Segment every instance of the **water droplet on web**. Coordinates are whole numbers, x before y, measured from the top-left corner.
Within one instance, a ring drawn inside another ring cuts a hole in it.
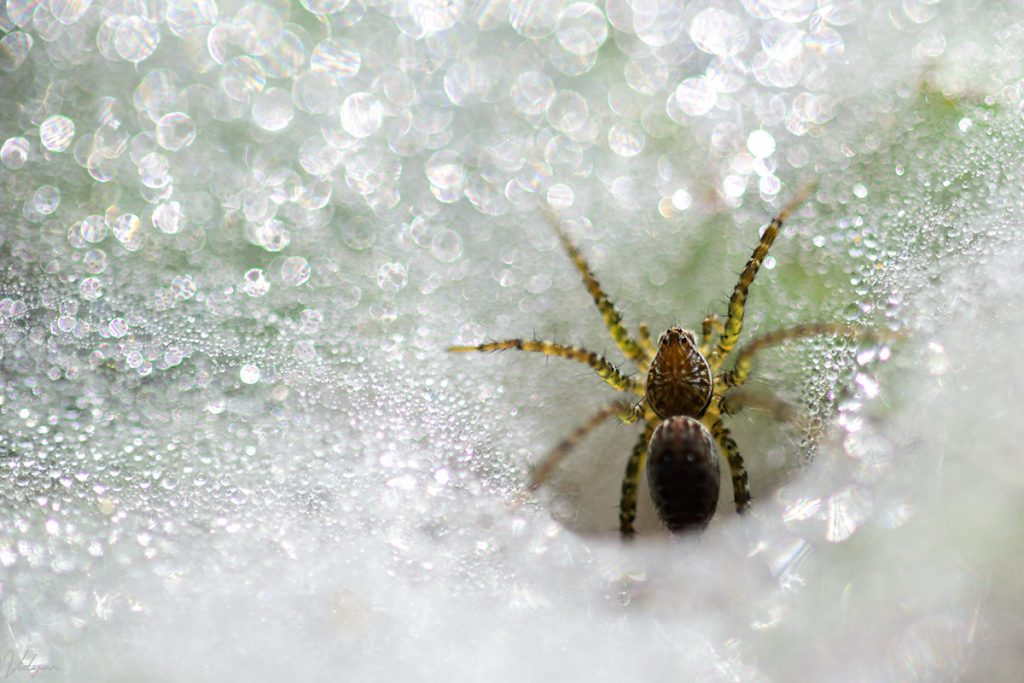
[[[83,219],[79,228],[82,239],[90,243],[97,243],[101,241],[105,238],[107,231],[106,221],[103,216],[97,215],[92,215]]]
[[[258,383],[261,378],[261,372],[258,366],[251,364],[245,364],[240,367],[239,374],[239,378],[242,383],[250,385]]]
[[[171,31],[181,37],[186,37],[200,33],[217,22],[218,14],[217,4],[212,0],[167,0],[165,11],[166,22]]]
[[[268,131],[280,131],[287,127],[294,115],[294,111],[290,93],[280,88],[270,88],[256,95],[253,102],[253,121],[261,128]]]
[[[380,104],[372,94],[364,92],[358,92],[350,95],[343,102],[340,114],[341,123],[345,131],[354,137],[363,138],[370,136],[380,128],[383,119]]]
[[[547,109],[547,118],[553,127],[563,132],[571,133],[580,129],[588,122],[589,107],[584,97],[574,90],[561,90],[557,94]]]
[[[354,250],[359,251],[367,249],[374,244],[376,229],[374,223],[365,217],[360,216],[347,219],[341,226],[341,231],[342,239],[346,246]]]
[[[239,8],[233,19],[234,39],[244,53],[257,56],[264,55],[280,42],[283,34],[283,23],[279,13],[267,5],[259,2],[251,2]]]
[[[511,99],[514,106],[523,113],[529,115],[539,114],[545,111],[554,96],[554,88],[553,81],[545,74],[534,71],[518,74],[511,91]]]
[[[343,79],[351,78],[359,72],[361,65],[361,55],[356,44],[349,40],[338,38],[331,38],[318,42],[310,57],[310,68],[315,72],[322,72],[334,78]]]
[[[30,144],[28,140],[22,137],[14,137],[6,139],[0,150],[0,162],[7,168],[12,171],[20,169],[26,162],[28,158],[30,150]]]
[[[127,334],[129,327],[126,321],[122,318],[113,318],[108,324],[108,331],[111,337],[122,338]]]
[[[175,298],[179,300],[186,300],[192,298],[198,289],[195,282],[191,275],[175,275],[171,282],[171,290]]]
[[[557,211],[563,211],[571,207],[574,202],[574,191],[566,184],[559,183],[551,186],[548,190],[546,196],[547,201],[550,206]]]
[[[163,148],[172,151],[176,151],[191,144],[196,135],[196,127],[191,117],[181,112],[172,112],[161,117],[157,123],[156,130],[156,141]]]
[[[749,133],[747,140],[747,147],[751,154],[759,158],[766,158],[771,156],[775,150],[775,141],[772,135],[766,131],[759,129]]]
[[[180,202],[173,200],[158,205],[154,210],[152,216],[152,221],[154,226],[161,231],[167,234],[175,234],[181,231],[184,225],[184,214]]]
[[[155,50],[159,42],[160,36],[158,26],[151,21],[141,16],[131,16],[119,23],[114,35],[114,47],[118,55],[124,60],[135,63],[141,62],[150,56]]]
[[[28,55],[34,42],[34,40],[30,34],[20,31],[14,31],[0,38],[0,70],[9,73],[16,71],[24,62]]]
[[[61,199],[60,191],[56,187],[49,185],[43,185],[34,192],[31,201],[32,208],[38,213],[42,215],[48,215],[56,211]]]
[[[403,264],[396,262],[390,262],[382,265],[379,270],[377,276],[377,282],[379,287],[385,291],[392,292],[398,292],[406,286],[407,280],[407,272],[406,268]]]
[[[561,3],[551,2],[538,2],[534,0],[510,0],[508,9],[509,15],[509,22],[518,33],[527,38],[539,38],[551,33],[557,21]]]
[[[647,45],[655,48],[667,46],[677,40],[684,30],[683,4],[674,0],[638,0],[630,3],[633,10],[633,29],[640,40]]]
[[[460,154],[451,150],[441,150],[430,157],[425,165],[425,171],[431,185],[431,191],[439,201],[450,203],[456,201],[461,197],[466,177]]]
[[[75,125],[70,118],[60,115],[54,115],[47,118],[40,126],[40,138],[42,146],[46,149],[53,152],[62,152],[69,146],[75,133]]]
[[[126,213],[117,217],[112,228],[112,232],[115,237],[124,247],[130,251],[134,251],[140,248],[142,242],[141,225],[141,220],[134,214]]]
[[[617,123],[610,128],[608,135],[609,148],[616,154],[623,157],[631,157],[639,154],[642,150],[646,141],[646,137],[641,129],[632,124],[626,123]]]
[[[607,23],[603,14],[594,4],[579,2],[564,8],[558,18],[557,39],[562,48],[573,54],[580,55],[588,54],[598,49],[606,40],[608,33]]]
[[[96,277],[88,277],[83,279],[79,285],[79,291],[83,299],[91,301],[100,298],[102,295],[102,284]]]
[[[693,18],[689,31],[691,38],[700,50],[708,53],[721,56],[729,56],[737,54],[743,50],[749,39],[749,33],[743,21],[731,13],[713,7],[704,9]]]
[[[144,156],[138,164],[138,174],[143,185],[150,188],[160,188],[166,186],[171,182],[170,170],[170,163],[166,157],[156,152],[152,152]]]
[[[289,257],[281,264],[281,279],[289,286],[298,286],[308,281],[311,274],[311,269],[306,259],[301,257]]]
[[[241,290],[251,297],[262,297],[270,290],[271,284],[266,278],[263,270],[259,268],[255,268],[248,270],[244,275]]]
[[[463,248],[463,244],[462,237],[455,231],[449,229],[445,229],[435,235],[431,241],[431,253],[434,258],[444,263],[452,263],[459,259],[462,254]]]
[[[709,112],[715,105],[717,101],[717,93],[705,77],[687,78],[679,84],[670,99],[670,105],[675,104],[681,112],[690,116],[701,116]],[[667,113],[676,121],[682,124],[686,120],[674,114],[675,109],[671,105]]]

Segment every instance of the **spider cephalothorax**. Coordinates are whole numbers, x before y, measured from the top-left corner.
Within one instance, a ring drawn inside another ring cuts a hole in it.
[[[703,529],[713,515],[718,500],[719,466],[713,445],[716,441],[729,467],[736,508],[740,513],[748,508],[751,497],[743,458],[722,417],[749,405],[768,409],[771,415],[785,419],[797,413],[779,399],[740,389],[749,376],[754,358],[762,349],[793,339],[822,335],[878,337],[882,335],[848,325],[824,323],[795,326],[758,336],[733,354],[741,332],[748,290],[783,223],[802,197],[785,206],[764,230],[731,295],[725,321],[710,313],[704,318],[699,341],[694,333],[674,326],[660,336],[656,347],[652,342],[646,325],[641,324],[635,340],[621,323],[621,317],[596,280],[582,255],[555,219],[551,222],[596,304],[618,349],[638,367],[642,380],[625,375],[601,355],[582,348],[546,341],[513,339],[477,345],[449,347],[452,352],[491,351],[515,349],[566,358],[587,364],[608,384],[639,399],[615,401],[598,411],[535,466],[528,488],[536,489],[579,441],[613,415],[628,423],[642,421],[645,427],[627,462],[620,501],[619,528],[624,537],[634,533],[638,483],[646,464],[652,497],[660,518],[672,532]],[[731,369],[722,368],[729,357],[734,358]]]
[[[671,327],[660,336],[655,357],[651,361],[646,380],[646,399],[653,411],[662,419],[672,416],[684,416],[699,418],[704,415],[712,399],[713,386],[710,366],[699,350],[695,335],[691,332],[678,327]]]

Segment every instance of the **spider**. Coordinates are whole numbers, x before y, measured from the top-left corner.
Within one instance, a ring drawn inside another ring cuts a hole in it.
[[[765,409],[778,420],[795,421],[797,412],[782,401],[743,390],[758,352],[790,340],[821,335],[872,337],[879,335],[847,324],[813,323],[781,329],[756,337],[738,349],[748,291],[784,222],[811,191],[807,187],[771,220],[741,273],[731,295],[725,321],[710,312],[703,320],[699,340],[693,331],[671,326],[653,344],[647,325],[640,323],[636,339],[623,326],[621,316],[601,287],[583,256],[553,215],[550,221],[561,243],[578,270],[618,349],[638,368],[640,379],[625,375],[603,356],[581,347],[540,340],[510,339],[476,345],[449,346],[448,352],[487,352],[512,349],[565,358],[588,365],[611,387],[640,399],[619,399],[600,409],[566,438],[533,468],[528,488],[535,491],[584,437],[613,416],[626,423],[643,422],[644,428],[628,459],[622,484],[619,511],[619,530],[623,537],[633,536],[640,476],[646,465],[649,486],[657,514],[668,529],[676,533],[702,530],[712,518],[718,503],[720,477],[716,441],[730,471],[736,511],[742,513],[749,509],[751,498],[748,477],[739,448],[721,418],[748,406]]]

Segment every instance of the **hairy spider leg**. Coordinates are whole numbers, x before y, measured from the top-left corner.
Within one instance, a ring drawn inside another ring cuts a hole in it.
[[[616,416],[625,423],[635,422],[641,415],[639,408],[628,401],[620,399],[606,406],[593,415],[560,443],[532,468],[528,489],[532,491],[536,489],[544,483],[558,465],[580,441],[609,418]]]
[[[645,428],[634,447],[627,463],[621,487],[620,510],[619,514],[620,534],[624,537],[631,537],[634,533],[634,524],[637,513],[637,507],[639,484],[646,461],[649,443],[655,428],[654,422],[647,420]]]
[[[621,323],[622,318],[597,281],[585,259],[562,228],[557,217],[549,214],[549,221],[556,232],[563,246],[580,273],[587,289],[600,312],[612,339],[625,356],[639,365],[642,371],[646,371],[648,358],[643,349],[630,335],[627,329]]]
[[[714,334],[721,335],[724,330],[724,325],[720,318],[715,314],[709,312],[704,319],[701,330],[701,339],[699,349],[701,355],[707,358],[711,349],[710,349]]]
[[[837,323],[810,323],[773,331],[756,337],[742,347],[736,354],[732,369],[721,374],[717,382],[724,387],[736,387],[742,385],[749,377],[756,355],[764,349],[790,340],[827,335],[832,336],[855,337],[862,340],[871,339],[885,339],[888,335],[883,331],[869,330],[853,325]]]
[[[802,429],[810,428],[810,422],[802,412],[787,402],[775,396],[742,388],[737,388],[728,391],[718,399],[719,412],[724,415],[735,415],[745,408],[749,407],[763,412],[779,422],[790,424]]]
[[[730,471],[737,513],[743,513],[749,508],[751,497],[748,480],[748,475],[737,444],[715,409],[715,413],[710,409],[704,418],[704,424],[709,424],[711,432],[725,456]]]
[[[774,217],[765,230],[740,276],[731,296],[728,306],[728,316],[714,350],[707,359],[712,369],[717,370],[736,344],[742,329],[745,305],[749,289],[757,274],[761,265],[784,222],[810,192],[809,186],[802,191]]]
[[[454,353],[477,352],[487,352],[514,349],[570,359],[588,365],[607,383],[619,391],[625,391],[643,395],[644,388],[634,380],[624,375],[601,355],[576,346],[567,346],[547,341],[510,339],[473,346],[450,346],[447,350]]]
[[[646,323],[640,323],[638,327],[638,340],[648,359],[653,358],[656,354],[657,350],[651,339],[649,327]]]

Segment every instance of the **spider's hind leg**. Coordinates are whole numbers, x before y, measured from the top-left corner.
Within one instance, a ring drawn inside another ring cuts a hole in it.
[[[649,442],[655,427],[648,423],[634,447],[627,464],[621,488],[620,511],[619,517],[620,523],[620,534],[624,537],[631,537],[634,532],[634,523],[636,516],[639,484],[646,461]]]
[[[742,513],[749,509],[751,497],[749,486],[748,477],[743,460],[736,442],[729,431],[724,425],[720,417],[715,414],[710,426],[710,430],[723,452],[730,470],[731,477],[734,494],[734,500],[737,512]]]
[[[550,476],[556,467],[569,453],[577,445],[589,434],[598,427],[606,420],[614,416],[627,423],[632,423],[638,419],[638,411],[636,407],[626,400],[618,400],[606,406],[594,414],[571,434],[562,441],[546,456],[533,466],[528,489],[532,491],[540,487]]]
[[[738,387],[746,381],[750,374],[755,356],[764,349],[791,340],[822,336],[838,336],[855,338],[861,340],[885,340],[900,336],[883,330],[872,330],[852,325],[839,323],[811,323],[778,330],[758,336],[742,347],[736,355],[732,370],[722,373],[719,380],[723,387]]]

